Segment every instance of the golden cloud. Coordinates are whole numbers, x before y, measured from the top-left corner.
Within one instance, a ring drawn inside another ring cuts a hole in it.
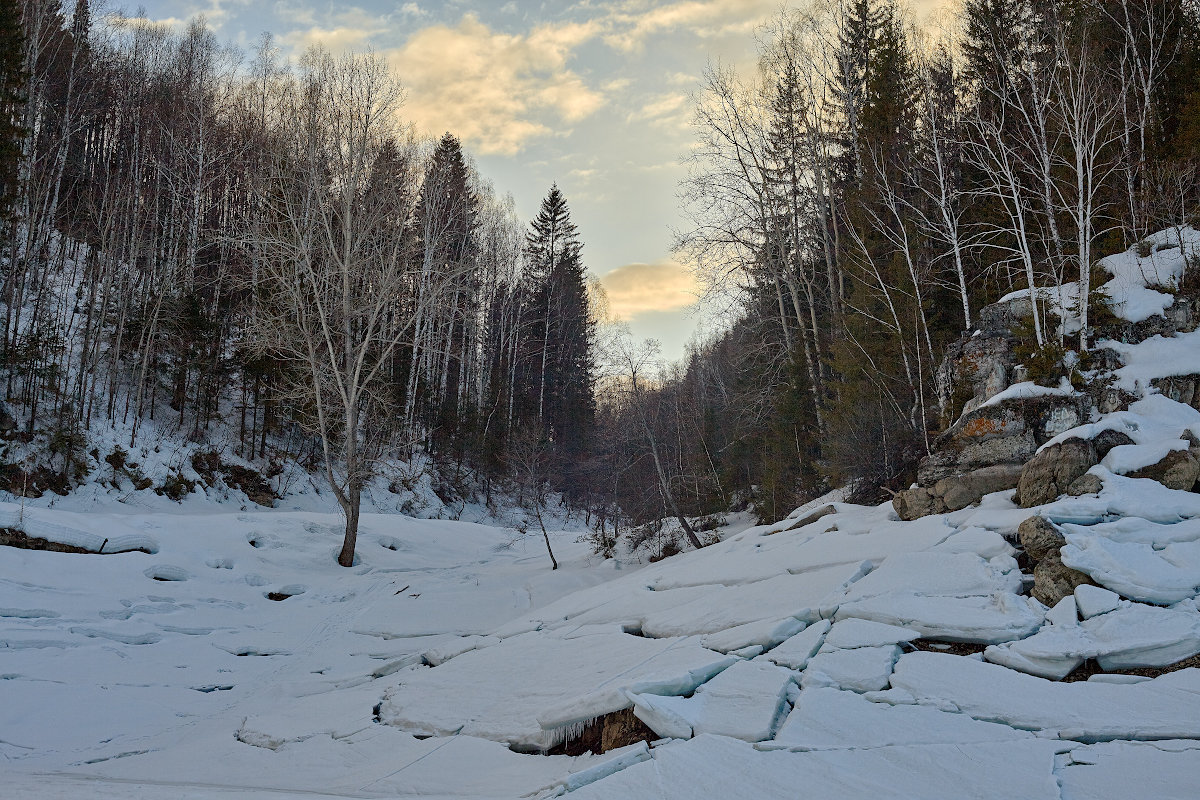
[[[603,105],[605,97],[567,67],[574,48],[599,34],[599,23],[573,23],[539,26],[525,35],[497,33],[471,15],[465,15],[456,26],[435,25],[416,31],[403,46],[385,53],[410,91],[405,115],[430,134],[450,130],[485,154],[515,155],[532,138],[556,133],[560,125],[574,123],[586,118]]]
[[[687,268],[673,261],[666,261],[649,264],[643,263],[628,264],[614,270],[599,278],[607,294],[610,310],[614,316],[628,320],[646,312],[679,310],[697,302],[698,286],[695,278]]]
[[[673,31],[686,30],[700,37],[709,37],[734,33],[749,33],[764,19],[780,7],[778,0],[684,0],[643,10],[645,4],[634,0],[627,0],[613,16],[619,27],[604,38],[607,43],[618,49],[631,50],[640,47],[648,36]]]

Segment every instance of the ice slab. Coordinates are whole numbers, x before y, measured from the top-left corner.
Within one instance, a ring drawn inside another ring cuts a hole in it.
[[[810,660],[803,676],[801,684],[804,689],[811,687],[832,686],[859,692],[878,691],[886,688],[894,665],[902,652],[897,645],[877,646],[820,652]]]
[[[822,645],[824,638],[832,624],[829,620],[819,620],[774,648],[761,657],[781,666],[796,670],[803,670]]]
[[[675,607],[646,614],[642,622],[642,629],[646,636],[665,637],[712,633],[748,623],[792,617],[811,620],[816,616],[813,611],[841,592],[863,574],[865,568],[859,562],[824,568],[798,574],[784,574],[762,581],[725,587],[710,587],[694,600]]]
[[[1001,592],[988,596],[929,596],[914,593],[910,590],[883,594],[840,605],[834,619],[860,618],[917,630],[925,637],[941,640],[993,644],[1030,636],[1042,623],[1044,616],[1033,609],[1026,598],[1011,592]]]
[[[774,647],[805,628],[806,623],[793,617],[788,617],[781,620],[766,620],[749,623],[704,636],[700,639],[702,646],[719,652],[726,653],[757,645],[765,649]]]
[[[707,733],[728,736],[750,742],[762,741],[771,737],[781,721],[788,690],[794,680],[791,672],[768,663],[743,661],[733,665],[697,689],[692,697],[669,697],[629,693],[636,715],[661,737],[686,738]]]
[[[1097,744],[1072,750],[1068,764],[1059,770],[1063,800],[1127,800],[1132,797],[1152,796],[1161,800],[1190,800],[1197,795],[1197,780],[1200,775],[1200,742],[1174,740],[1153,742],[1116,742]]]
[[[834,625],[826,637],[822,649],[846,649],[862,647],[877,647],[911,641],[920,637],[921,633],[913,629],[853,618],[841,620]]]
[[[1197,596],[1200,591],[1200,541],[1173,543],[1160,548],[1149,544],[1119,542],[1097,536],[1077,532],[1065,534],[1068,544],[1061,548],[1063,564],[1090,575],[1099,584],[1125,597],[1142,602],[1167,605]]]
[[[727,800],[731,798],[790,798],[798,796],[847,800],[961,800],[965,798],[1018,797],[1028,800],[1059,800],[1058,786],[1053,773],[1056,744],[1042,740],[1022,740],[964,744],[884,747],[868,750],[835,750],[804,752],[758,750],[746,743],[722,737],[701,736],[692,740],[654,749],[652,761],[640,763],[572,793],[573,800]]]
[[[1057,683],[981,661],[944,654],[917,652],[901,656],[891,677],[892,686],[909,691],[920,704],[943,708],[954,708],[976,719],[999,722],[1026,730],[1045,731],[1061,738],[1089,742],[1124,739],[1200,738],[1200,670],[1183,670],[1131,686],[1089,682]]]
[[[923,706],[894,705],[872,702],[855,693],[828,688],[815,688],[802,690],[796,705],[772,742],[785,747],[810,750],[848,748],[872,748],[897,745],[974,743],[1008,741],[1031,738],[1033,734],[996,723],[978,721],[966,715],[949,713]]]
[[[1120,607],[1121,601],[1118,594],[1099,587],[1084,584],[1077,587],[1074,591],[1074,599],[1080,617],[1085,620],[1095,616],[1113,611]]]
[[[887,559],[876,569],[849,587],[841,598],[841,602],[849,603],[886,595],[891,596],[899,593],[955,597],[988,596],[998,592],[1019,592],[1021,588],[1021,577],[1014,559],[1002,557],[987,561],[975,553],[933,552],[902,553]]]
[[[416,734],[436,735],[467,734],[532,749],[550,747],[561,734],[556,729],[628,707],[630,702],[623,691],[687,693],[735,660],[701,647],[696,640],[653,639],[612,632],[568,639],[543,633],[531,633],[508,638],[491,647],[467,652],[437,667],[397,673],[400,682],[389,691],[380,709],[380,720]]]

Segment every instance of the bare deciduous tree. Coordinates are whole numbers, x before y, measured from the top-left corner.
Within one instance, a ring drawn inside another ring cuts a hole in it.
[[[304,410],[321,442],[327,480],[345,515],[345,538],[337,562],[347,567],[353,564],[362,492],[382,443],[379,411],[382,380],[399,345],[407,339],[423,304],[433,301],[434,291],[415,292],[420,263],[408,257],[405,224],[416,189],[409,167],[414,151],[395,121],[403,93],[382,59],[373,55],[335,57],[315,49],[305,56],[299,81],[290,88],[287,139],[271,184],[264,224],[246,243],[257,252],[267,288],[257,321],[258,347],[295,365],[290,395]]]

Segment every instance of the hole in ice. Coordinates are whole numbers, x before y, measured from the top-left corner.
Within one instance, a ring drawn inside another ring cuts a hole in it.
[[[143,574],[147,577],[157,581],[170,582],[177,582],[186,581],[189,575],[185,569],[171,565],[156,565],[145,570]]]
[[[235,687],[231,684],[226,684],[224,685],[211,685],[192,687],[194,690],[203,693],[209,693],[232,690]]]
[[[543,755],[559,755],[578,756],[588,752],[599,754],[642,741],[649,742],[659,740],[659,736],[634,715],[632,707],[623,710],[609,713],[586,722],[561,728],[563,739],[560,743],[544,751]],[[523,752],[514,748],[515,752]]]
[[[955,642],[944,642],[925,639],[917,639],[910,643],[915,649],[964,656],[982,653],[988,645],[977,643]]]
[[[265,593],[265,597],[273,601],[282,601],[297,595],[302,594],[306,591],[306,587],[299,585],[289,585],[283,587],[278,590]]]
[[[645,637],[641,624],[630,623],[622,626],[623,633],[639,637]]]

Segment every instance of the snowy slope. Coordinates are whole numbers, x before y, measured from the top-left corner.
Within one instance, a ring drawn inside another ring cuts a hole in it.
[[[590,559],[569,534],[557,538],[566,568],[552,573],[535,540],[471,523],[365,516],[360,565],[348,571],[336,567],[337,517],[312,513],[104,515],[25,508],[23,525],[57,538],[124,537],[156,551],[98,555],[3,550],[0,564],[0,747],[5,759],[6,797],[159,797],[281,796],[543,797],[571,791],[581,797],[785,797],[801,782],[824,797],[1118,797],[1135,776],[1163,775],[1183,792],[1200,773],[1200,670],[1186,669],[1147,681],[1058,683],[1035,675],[1048,650],[1120,653],[1119,667],[1166,663],[1200,651],[1200,614],[1192,597],[1165,609],[1094,589],[1051,612],[1027,597],[1007,535],[1025,515],[1002,492],[975,508],[903,524],[888,509],[836,504],[832,513],[788,531],[794,521],[748,529],[704,550],[636,569]],[[1165,523],[1162,497],[1142,491],[1141,482],[1110,474],[1099,497],[1066,498],[1039,510],[1049,518],[1071,523],[1070,541],[1144,546],[1149,555],[1200,541],[1200,501],[1181,491]],[[590,757],[542,756],[535,751],[574,734],[589,719],[630,706],[663,740]],[[987,658],[916,650],[913,640],[991,644]],[[1119,590],[1126,573],[1100,566],[1093,576]],[[1118,531],[1107,521],[1117,506],[1126,522]]]

